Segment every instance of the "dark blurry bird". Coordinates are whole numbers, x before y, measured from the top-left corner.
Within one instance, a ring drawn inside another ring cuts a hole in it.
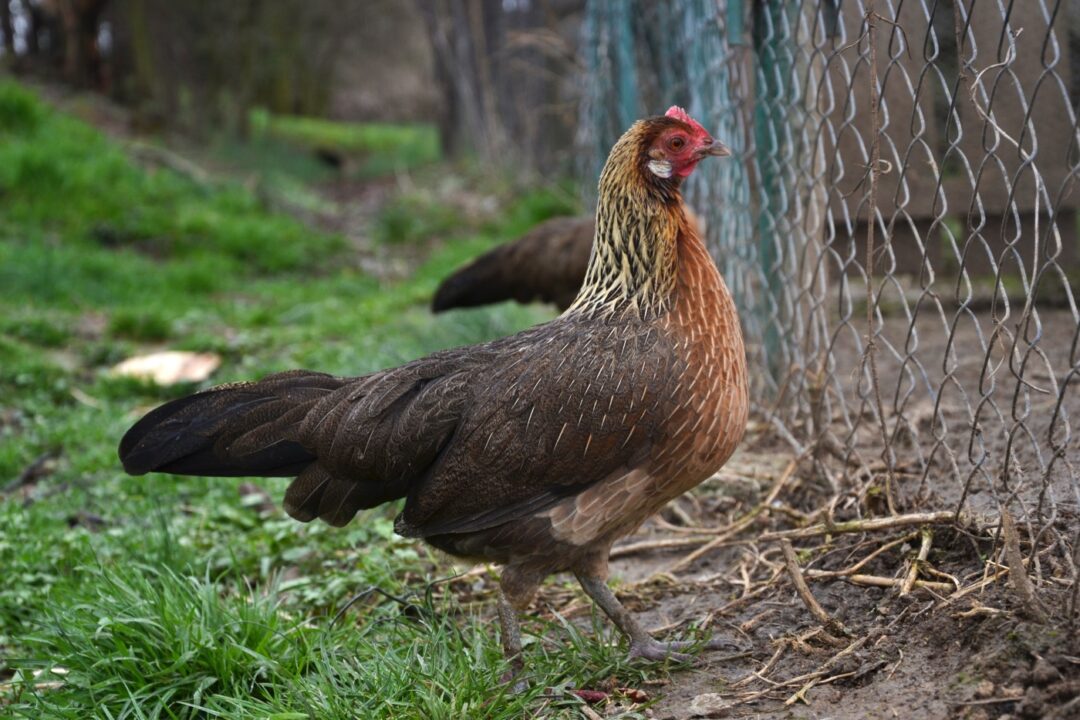
[[[510,300],[525,304],[537,301],[556,304],[562,311],[569,307],[578,294],[585,276],[595,232],[595,219],[589,216],[552,218],[537,225],[520,238],[494,248],[448,276],[439,286],[432,301],[432,310],[436,313],[456,308],[474,307]]]
[[[501,245],[478,257],[443,280],[433,297],[432,310],[437,313],[453,309],[481,306],[511,300],[524,304],[535,302],[553,303],[562,311],[572,304],[582,286],[588,265],[595,232],[595,218],[590,216],[552,218],[538,224],[521,237]],[[701,230],[700,220],[686,207],[687,217]]]
[[[743,435],[749,409],[744,348],[734,302],[684,208],[678,187],[703,158],[730,154],[679,107],[636,123],[615,144],[601,174],[594,249],[581,291],[567,311],[555,320],[494,342],[438,352],[408,364],[359,377],[340,377],[299,370],[272,375],[259,381],[221,386],[165,404],[138,421],[121,440],[119,454],[128,473],[160,472],[217,476],[296,476],[285,494],[285,510],[297,520],[345,525],[360,510],[405,497],[394,529],[457,556],[503,564],[499,610],[505,652],[517,670],[522,660],[517,618],[547,574],[570,570],[595,602],[630,638],[632,655],[660,660],[686,645],[655,641],[619,602],[606,583],[610,547],[672,499],[709,477],[728,459]]]

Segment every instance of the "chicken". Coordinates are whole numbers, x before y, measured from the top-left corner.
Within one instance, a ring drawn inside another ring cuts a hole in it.
[[[432,311],[438,313],[453,309],[481,306],[511,300],[525,305],[536,301],[555,304],[561,311],[567,309],[579,293],[588,266],[595,230],[595,219],[591,216],[552,218],[537,225],[519,238],[494,248],[448,276],[439,286],[432,300]],[[687,216],[701,234],[702,222],[688,207],[684,207]]]
[[[499,613],[504,651],[516,672],[522,665],[518,618],[548,574],[570,571],[589,596],[629,638],[632,655],[652,659],[679,656],[686,643],[659,643],[620,603],[607,585],[609,549],[664,505],[709,477],[724,464],[743,436],[748,412],[747,371],[739,321],[732,298],[685,210],[679,188],[701,159],[730,152],[677,106],[664,115],[637,121],[615,144],[600,176],[595,244],[582,289],[565,313],[551,321],[494,342],[442,351],[401,366],[354,378],[297,370],[275,374],[258,381],[220,386],[165,404],[140,419],[121,440],[119,454],[126,471],[218,476],[296,476],[285,493],[284,508],[294,519],[346,525],[358,511],[404,497],[394,530],[456,556],[501,564]]]
[[[496,247],[450,275],[439,285],[432,302],[432,310],[437,313],[456,308],[472,307],[511,300],[524,304],[536,301],[553,303],[564,311],[575,299],[584,279],[595,232],[595,218],[589,217],[556,217],[541,223],[516,240]]]

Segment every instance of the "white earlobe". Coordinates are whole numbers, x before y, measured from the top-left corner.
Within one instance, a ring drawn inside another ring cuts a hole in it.
[[[649,160],[648,167],[656,176],[667,179],[671,177],[673,170],[671,163],[665,160]]]

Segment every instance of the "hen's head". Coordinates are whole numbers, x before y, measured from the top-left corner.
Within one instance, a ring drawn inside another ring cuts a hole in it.
[[[646,173],[662,180],[685,178],[691,174],[699,161],[708,156],[730,156],[730,149],[713,139],[709,133],[680,107],[672,106],[664,116],[652,118],[646,121],[642,143]]]

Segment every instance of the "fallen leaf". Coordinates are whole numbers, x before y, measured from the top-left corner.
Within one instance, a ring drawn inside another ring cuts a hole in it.
[[[184,351],[164,351],[129,358],[114,366],[110,372],[115,376],[133,377],[153,381],[156,385],[167,386],[185,382],[200,382],[207,379],[220,365],[222,359],[215,353],[199,353]]]
[[[591,704],[595,704],[603,701],[608,697],[608,693],[602,691],[594,690],[582,689],[573,691],[574,696],[575,695],[585,702]]]

